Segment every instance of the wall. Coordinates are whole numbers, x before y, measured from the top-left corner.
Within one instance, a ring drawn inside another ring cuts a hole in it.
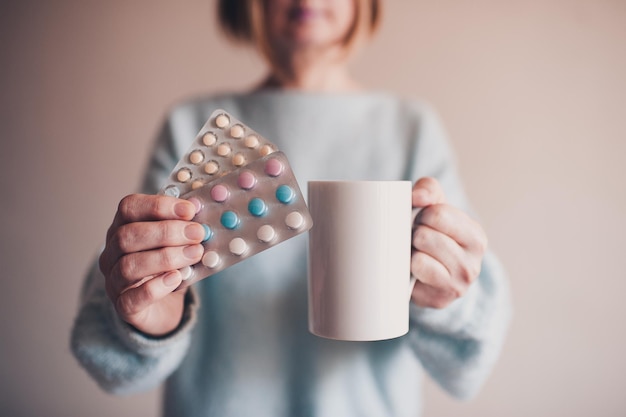
[[[619,0],[541,0],[514,3],[489,0],[421,2],[389,1],[382,32],[354,65],[357,77],[371,87],[427,99],[439,109],[455,146],[468,192],[497,252],[509,271],[517,313],[501,360],[480,395],[471,403],[456,403],[430,383],[426,386],[426,416],[616,416],[625,414],[626,350],[623,253],[626,234],[624,176],[626,101],[626,3]],[[248,88],[263,75],[261,63],[253,54],[225,43],[216,33],[211,1],[91,1],[0,2],[1,111],[0,186],[2,292],[0,296],[0,414],[10,416],[158,415],[158,392],[119,398],[102,393],[70,357],[68,339],[82,277],[107,228],[119,198],[136,189],[147,158],[145,152],[167,107],[189,94]]]

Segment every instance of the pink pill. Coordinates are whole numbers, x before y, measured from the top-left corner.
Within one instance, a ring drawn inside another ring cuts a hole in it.
[[[252,173],[248,171],[244,171],[239,175],[238,180],[238,184],[241,188],[246,189],[251,189],[255,186],[256,182],[256,178],[255,177]]]
[[[277,159],[272,159],[268,160],[265,165],[265,173],[270,176],[275,177],[276,177],[282,174],[284,168],[282,162]]]
[[[229,191],[228,190],[224,185],[219,184],[214,186],[211,190],[210,194],[214,201],[219,202],[223,202],[227,199],[229,195]]]

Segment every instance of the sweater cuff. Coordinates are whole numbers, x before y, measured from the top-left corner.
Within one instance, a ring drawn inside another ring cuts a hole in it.
[[[164,336],[157,337],[148,335],[138,330],[121,319],[115,310],[113,304],[109,302],[109,315],[114,334],[117,334],[121,342],[130,350],[147,356],[157,356],[166,350],[170,350],[173,346],[186,341],[197,320],[197,312],[200,305],[199,298],[196,290],[190,286],[185,296],[185,303],[182,320],[176,329]]]
[[[504,272],[500,264],[493,254],[488,252],[483,260],[483,267],[477,280],[471,285],[466,294],[443,309],[422,308],[412,303],[410,309],[411,326],[415,325],[420,329],[442,334],[454,335],[461,338],[488,339],[500,336],[490,333],[495,331],[504,333],[510,319],[511,309],[510,295]]]
[[[410,314],[411,326],[415,325],[419,328],[437,333],[455,334],[462,337],[472,335],[477,331],[477,324],[482,322],[478,306],[479,290],[479,285],[472,285],[468,290],[464,296],[454,301],[445,308],[440,309],[421,307],[411,302],[410,309]]]

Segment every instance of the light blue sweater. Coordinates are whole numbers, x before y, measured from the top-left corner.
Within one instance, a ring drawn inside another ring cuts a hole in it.
[[[95,264],[84,285],[80,309],[72,333],[71,347],[78,360],[104,389],[117,393],[130,393],[154,387],[165,381],[164,415],[169,417],[226,416],[280,417],[285,416],[418,416],[421,409],[422,368],[454,397],[469,398],[477,392],[499,356],[510,315],[510,303],[507,283],[500,265],[490,252],[485,257],[480,277],[465,296],[441,311],[411,306],[409,334],[396,339],[377,342],[339,342],[315,337],[307,331],[306,265],[306,233],[267,250],[196,284],[190,293],[183,323],[175,333],[164,339],[149,338],[119,320],[104,292],[102,276]],[[169,113],[154,149],[143,192],[155,193],[211,113],[218,108],[225,109],[273,142],[287,155],[305,196],[307,181],[316,179],[415,180],[423,176],[435,176],[441,183],[451,204],[469,210],[444,133],[435,113],[422,103],[376,93],[355,93],[336,95],[268,91],[243,95],[224,95],[190,101],[177,106]]]

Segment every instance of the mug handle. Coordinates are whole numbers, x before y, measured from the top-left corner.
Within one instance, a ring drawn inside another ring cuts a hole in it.
[[[409,302],[411,299],[412,294],[416,281],[417,283],[417,278],[413,275],[411,274],[410,276],[408,294]],[[415,220],[418,214],[421,210],[421,208],[415,208],[412,210],[411,217],[411,231],[413,232],[415,224]],[[411,236],[412,238],[412,234],[411,232]],[[412,246],[412,241],[411,244]]]

